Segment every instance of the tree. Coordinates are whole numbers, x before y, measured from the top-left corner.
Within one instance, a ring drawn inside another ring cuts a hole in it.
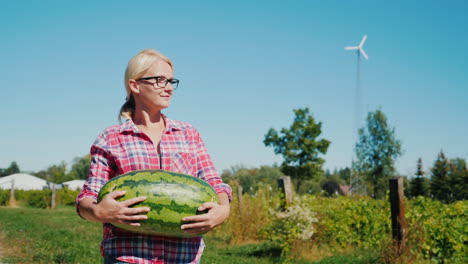
[[[450,160],[449,165],[449,178],[450,186],[452,197],[454,201],[463,200],[468,200],[468,174],[467,165],[465,159],[457,158]]]
[[[249,169],[239,165],[237,165],[223,171],[221,175],[223,181],[233,184],[235,182],[240,185],[243,189],[243,193],[247,193],[253,195],[261,188],[263,188],[266,186],[271,186],[272,189],[277,189],[277,180],[283,175],[279,169],[268,166],[262,166],[258,168]]]
[[[429,184],[428,180],[424,177],[425,173],[423,170],[422,160],[423,159],[419,158],[417,164],[417,166],[416,177],[410,181],[410,190],[409,188],[410,197],[414,197],[421,196],[428,197],[430,192],[429,191]]]
[[[332,180],[327,180],[322,186],[322,188],[325,192],[327,196],[331,196],[336,195],[338,194],[340,190],[340,186],[336,181]]]
[[[5,174],[8,175],[10,175],[15,174],[20,172],[20,170],[18,164],[14,161],[10,163],[9,167],[5,170]]]
[[[431,193],[434,198],[443,202],[448,203],[454,200],[451,193],[451,188],[449,178],[449,163],[442,150],[438,156],[431,170]]]
[[[366,121],[366,127],[360,128],[358,132],[359,136],[359,140],[356,144],[355,150],[357,159],[353,164],[354,171],[366,182],[368,191],[376,198],[383,198],[388,188],[388,182],[390,178],[395,175],[396,170],[394,165],[396,160],[402,153],[400,140],[396,139],[395,134],[395,129],[388,126],[385,114],[379,109],[374,112],[369,112]],[[353,175],[355,178],[357,175]]]
[[[431,193],[434,198],[445,203],[450,203],[455,201],[468,199],[468,173],[467,164],[464,159],[459,158],[448,160],[442,150],[438,156],[431,170]]]
[[[303,109],[294,109],[295,117],[294,121],[289,129],[283,127],[279,133],[272,127],[265,136],[264,141],[265,146],[269,146],[274,147],[274,153],[282,155],[284,160],[281,166],[282,171],[289,176],[295,181],[296,191],[298,191],[302,183],[307,180],[316,179],[324,175],[322,167],[324,161],[319,154],[325,155],[331,142],[325,139],[318,139],[321,133],[322,122],[316,123],[315,119],[309,113],[309,108]]]
[[[88,154],[82,157],[78,157],[74,159],[74,162],[68,175],[68,178],[73,179],[80,179],[85,180],[87,177],[89,173],[90,164],[91,160],[91,156],[92,155]]]
[[[47,174],[47,180],[52,182],[55,183],[62,183],[71,179],[67,177],[66,170],[66,163],[64,162],[62,162],[58,165],[52,165],[48,167],[46,172]]]

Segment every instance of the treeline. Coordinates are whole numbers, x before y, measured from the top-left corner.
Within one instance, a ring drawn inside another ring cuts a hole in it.
[[[339,169],[332,172],[323,170],[324,158],[332,141],[322,137],[322,122],[315,119],[308,108],[293,110],[295,116],[291,125],[277,130],[273,128],[269,129],[265,135],[263,142],[266,147],[272,147],[275,154],[283,156],[282,164],[271,166],[263,166],[259,168],[245,168],[241,166],[235,166],[222,172],[222,176],[224,180],[238,186],[242,186],[244,193],[255,194],[259,188],[276,188],[276,182],[279,176],[284,175],[290,176],[295,187],[295,192],[299,194],[314,194],[323,193],[327,195],[342,194],[352,194],[367,195],[376,199],[382,199],[387,196],[389,179],[398,176],[395,166],[396,160],[402,155],[403,149],[401,141],[397,138],[395,129],[389,125],[386,116],[380,108],[368,113],[365,125],[358,130],[358,139],[355,145],[352,164],[349,168]],[[429,197],[448,203],[458,200],[468,200],[468,174],[466,160],[462,158],[446,159],[445,154],[441,151],[429,172],[424,172],[421,159],[418,161],[415,175],[406,175],[406,193],[408,197],[424,196]],[[63,162],[32,174],[49,181],[57,183],[75,179],[87,179],[90,161],[90,155],[74,159],[68,172],[67,164]],[[0,175],[4,176],[19,172],[19,167],[15,161],[7,169],[0,169]]]
[[[466,160],[461,158],[447,159],[442,150],[438,156],[428,174],[423,169],[422,159],[418,159],[416,172],[414,176],[409,182],[409,186],[407,186],[407,196],[412,197],[423,196],[432,198],[441,201],[445,203],[449,203],[460,200],[468,200],[468,172]]]
[[[45,170],[30,173],[30,174],[48,181],[60,184],[66,181],[81,179],[86,179],[88,175],[89,171],[91,157],[89,154],[82,157],[78,157],[74,159],[68,171],[67,167],[67,163],[63,162],[56,165],[51,165]],[[22,172],[18,164],[14,160],[7,169],[0,169],[0,177],[8,176],[9,175]]]
[[[309,109],[294,109],[295,117],[290,127],[284,127],[279,130],[272,128],[265,134],[264,141],[265,146],[273,147],[275,154],[283,156],[283,162],[279,167],[282,173],[291,177],[297,193],[316,193],[323,190],[330,195],[338,192],[372,196],[376,199],[382,199],[386,197],[389,190],[389,179],[399,176],[394,165],[403,152],[402,142],[397,137],[395,128],[390,126],[386,116],[380,108],[367,114],[365,125],[358,130],[358,138],[355,144],[352,166],[332,173],[324,171],[322,167],[325,161],[322,156],[326,154],[331,142],[321,135],[322,122],[316,120],[310,113]],[[467,200],[468,174],[466,162],[462,157],[447,161],[443,152],[441,151],[431,170],[430,174],[426,178],[421,166],[416,173],[416,177],[407,179],[407,195],[411,197],[420,196],[427,196],[448,203],[458,200]]]
[[[405,185],[405,196],[409,198],[414,198],[420,196],[434,199],[445,203],[449,203],[461,200],[468,200],[468,172],[466,160],[461,158],[447,159],[444,153],[441,151],[428,172],[424,172],[422,159],[417,160],[417,168],[414,175],[403,176]],[[280,177],[285,175],[279,166],[262,166],[258,168],[248,168],[241,165],[237,165],[223,171],[221,175],[224,181],[233,186],[242,186],[242,194],[255,195],[260,190],[266,190],[276,192],[278,188],[277,181]],[[297,194],[310,194],[328,196],[341,195],[345,194],[352,195],[352,191],[346,193],[342,193],[350,187],[351,168],[342,168],[344,169],[327,170],[317,178],[303,181],[297,190]],[[295,186],[297,182],[293,180]]]

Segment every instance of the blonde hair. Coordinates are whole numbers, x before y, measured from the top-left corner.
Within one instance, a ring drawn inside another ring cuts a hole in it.
[[[121,118],[131,119],[135,110],[135,101],[130,88],[129,84],[129,80],[133,79],[136,80],[142,77],[145,73],[153,64],[159,60],[162,60],[170,65],[170,66],[174,71],[173,65],[169,58],[158,52],[152,49],[144,49],[135,56],[129,61],[125,72],[125,76],[124,81],[127,95],[126,102],[122,106],[120,110],[119,116],[119,120],[121,123]]]

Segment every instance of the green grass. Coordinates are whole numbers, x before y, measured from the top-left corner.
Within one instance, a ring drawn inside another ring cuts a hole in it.
[[[0,262],[12,264],[17,263],[33,263],[42,264],[59,263],[88,264],[103,263],[99,251],[99,246],[102,235],[102,228],[100,224],[83,220],[76,215],[73,207],[63,207],[56,210],[27,208],[10,208],[0,207],[0,242],[2,246],[3,256]],[[229,246],[220,238],[208,234],[205,238],[206,248],[202,260],[202,264],[215,264],[219,263],[228,264],[248,264],[281,263],[281,247],[268,242],[238,246]],[[297,260],[293,263],[307,264],[306,263],[328,264],[341,263],[358,264],[377,263],[374,258],[355,254],[353,255],[341,255],[328,257],[319,262],[314,262],[303,260]]]
[[[78,217],[74,211],[74,208],[70,207],[53,210],[49,210],[28,208],[0,208],[0,231],[3,235],[2,237],[3,255],[2,262],[11,263],[97,263],[102,262],[99,251],[99,245],[102,235],[102,228],[100,224],[86,221]]]

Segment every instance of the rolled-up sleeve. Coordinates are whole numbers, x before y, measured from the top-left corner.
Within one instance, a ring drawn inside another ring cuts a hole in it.
[[[198,147],[197,163],[198,167],[198,177],[202,179],[212,186],[216,193],[225,193],[228,195],[229,201],[232,201],[232,189],[228,184],[224,183],[216,170],[211,158],[207,151],[206,146],[197,131],[195,135]]]
[[[91,160],[89,172],[87,179],[82,189],[78,195],[76,199],[76,204],[78,215],[79,213],[78,208],[80,201],[86,197],[90,197],[97,201],[98,194],[100,190],[109,179],[112,178],[115,172],[114,169],[114,162],[110,154],[104,149],[105,143],[105,139],[101,136],[99,136],[94,143],[91,148],[90,152],[91,156]]]

